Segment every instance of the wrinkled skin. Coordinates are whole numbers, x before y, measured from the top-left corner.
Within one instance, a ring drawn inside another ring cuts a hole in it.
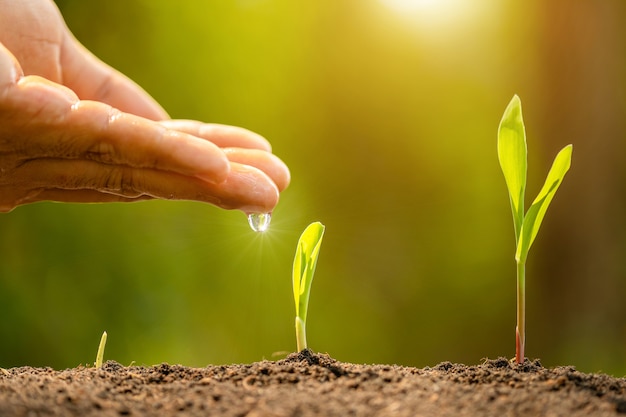
[[[20,205],[45,200],[68,202],[125,202],[159,198],[203,201],[227,209],[237,209],[247,212],[271,212],[278,202],[279,192],[286,188],[290,180],[289,171],[283,162],[271,153],[271,146],[263,137],[244,129],[189,120],[170,120],[164,110],[146,93],[128,78],[101,62],[76,41],[67,28],[57,8],[51,0],[0,0],[0,211],[7,212]]]

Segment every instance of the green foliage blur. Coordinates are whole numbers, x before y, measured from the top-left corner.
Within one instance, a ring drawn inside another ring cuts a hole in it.
[[[304,2],[281,0],[94,1],[57,0],[73,34],[97,56],[138,82],[173,116],[242,126],[263,134],[292,171],[292,184],[282,195],[269,232],[257,235],[249,229],[244,213],[225,211],[197,202],[151,202],[98,205],[37,203],[0,216],[0,367],[27,365],[63,368],[92,362],[103,330],[109,332],[105,360],[149,365],[164,362],[200,366],[271,359],[295,350],[291,274],[296,242],[305,225],[318,220],[326,224],[326,237],[309,302],[308,346],[343,361],[428,366],[447,361],[476,364],[486,357],[513,357],[515,346],[515,245],[507,191],[496,156],[496,133],[501,114],[515,92],[521,97],[530,147],[528,195],[536,196],[555,153],[570,142],[576,150],[571,169],[544,222],[527,269],[527,357],[540,358],[545,366],[572,365],[583,371],[626,375],[626,223],[626,176],[624,160],[626,144],[626,7],[622,1],[582,2],[414,0],[415,8],[400,10],[401,0],[324,0]]]

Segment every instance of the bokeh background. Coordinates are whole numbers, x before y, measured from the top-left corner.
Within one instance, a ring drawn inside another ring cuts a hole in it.
[[[570,142],[574,144],[573,165],[550,208],[530,255],[527,273],[527,355],[548,366],[572,365],[583,371],[626,375],[626,171],[626,4],[621,0],[600,1],[334,0],[99,1],[59,0],[58,4],[74,34],[100,58],[130,76],[162,103],[171,116],[243,126],[265,135],[292,170],[292,185],[283,193],[270,232],[255,235],[241,212],[228,212],[197,202],[151,202],[99,205],[43,203],[20,207],[0,218],[0,367],[31,365],[64,368],[93,362],[102,330],[109,334],[105,357],[126,364],[178,363],[191,366],[245,362],[275,358],[295,349],[290,273],[297,239],[306,225],[319,219],[327,226],[311,297],[308,327],[309,346],[343,361],[428,366],[447,361],[475,364],[487,357],[514,356],[515,276],[513,227],[506,187],[496,157],[496,132],[501,115],[514,93],[522,98],[529,146],[528,204],[534,198],[557,151]]]

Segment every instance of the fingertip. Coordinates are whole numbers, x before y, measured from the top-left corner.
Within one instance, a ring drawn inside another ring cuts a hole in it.
[[[278,157],[272,153],[255,149],[231,148],[225,148],[224,151],[229,160],[240,164],[247,165],[257,168],[264,172],[276,185],[279,191],[283,191],[290,184],[290,171],[284,162]]]
[[[289,169],[285,164],[284,181],[281,185],[280,191],[282,192],[283,191],[288,187],[291,181],[291,174]]]
[[[267,213],[272,212],[278,203],[279,199],[279,191],[272,179],[259,169],[252,167],[239,164],[233,163],[231,173],[228,178],[229,186],[232,193],[231,197],[233,200],[231,206],[246,213]]]

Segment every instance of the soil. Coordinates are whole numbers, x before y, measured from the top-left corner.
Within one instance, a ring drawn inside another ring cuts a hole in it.
[[[304,351],[278,361],[265,361],[244,365],[212,366],[200,368],[163,364],[150,367],[140,366],[125,367],[111,360],[99,368],[80,367],[61,371],[45,368],[24,367],[0,370],[0,416],[245,416],[249,417],[318,416],[551,416],[607,416],[626,415],[626,379],[578,372],[572,367],[544,368],[537,359],[517,365],[504,358],[488,360],[478,366],[466,366],[447,362],[421,369],[388,365],[361,365],[339,362],[326,355]]]

